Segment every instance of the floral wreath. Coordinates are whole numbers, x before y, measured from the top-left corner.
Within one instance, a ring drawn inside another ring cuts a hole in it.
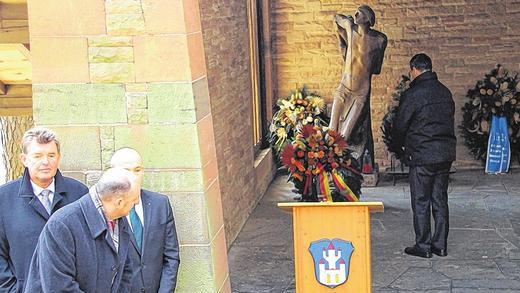
[[[394,119],[397,113],[398,107],[401,99],[405,91],[409,88],[411,80],[407,75],[402,75],[399,83],[396,87],[392,95],[393,100],[382,120],[380,128],[382,131],[383,135],[382,137],[388,151],[394,155],[398,160],[400,155],[390,150],[393,143],[392,131]]]
[[[460,126],[464,142],[474,157],[483,161],[486,160],[489,133],[491,124],[492,115],[503,116],[507,118],[511,153],[511,157],[516,157],[520,163],[520,88],[518,74],[510,75],[508,71],[502,66],[499,63],[491,72],[485,75],[484,79],[478,81],[473,89],[468,90],[467,96],[468,100],[462,108],[463,114],[463,120]]]
[[[285,146],[281,154],[281,162],[289,171],[289,181],[293,182],[298,193],[302,195],[301,201],[358,201],[361,193],[361,189],[362,177],[359,171],[359,167],[347,148],[347,144],[344,138],[336,131],[320,126],[316,126],[307,124],[299,128],[293,142]]]
[[[270,127],[270,141],[274,148],[277,154],[283,149],[283,147],[294,140],[298,128],[305,125],[328,125],[328,118],[324,111],[326,106],[324,101],[320,96],[315,93],[311,93],[305,85],[304,87],[293,92],[290,96],[278,99],[277,104],[277,110],[274,115]]]

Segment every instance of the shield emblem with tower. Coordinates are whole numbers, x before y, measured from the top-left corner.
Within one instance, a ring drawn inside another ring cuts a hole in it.
[[[334,288],[346,282],[349,274],[350,260],[352,254],[354,250],[354,248],[351,242],[340,239],[322,239],[311,242],[309,249],[314,261],[315,277],[319,283],[330,288]]]

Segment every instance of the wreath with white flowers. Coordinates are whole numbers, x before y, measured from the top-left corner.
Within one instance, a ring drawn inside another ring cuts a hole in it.
[[[473,89],[468,90],[467,96],[468,100],[462,108],[463,116],[463,120],[460,126],[465,145],[469,148],[472,155],[477,159],[484,161],[486,160],[489,134],[491,127],[491,120],[493,115],[502,116],[506,117],[508,124],[508,128],[511,152],[511,157],[516,158],[520,162],[520,87],[518,74],[511,74],[502,66],[499,64],[487,74],[482,80],[478,81]]]
[[[324,100],[316,93],[310,92],[306,86],[294,91],[289,96],[278,99],[272,121],[270,127],[270,142],[277,154],[283,149],[285,145],[292,142],[295,138],[298,129],[305,125],[322,126],[328,125],[329,119],[325,113],[326,105]]]

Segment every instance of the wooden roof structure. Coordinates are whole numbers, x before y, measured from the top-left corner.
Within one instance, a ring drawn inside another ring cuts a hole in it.
[[[32,115],[32,70],[29,41],[29,34],[27,10],[27,0],[0,0],[0,116],[9,116]]]

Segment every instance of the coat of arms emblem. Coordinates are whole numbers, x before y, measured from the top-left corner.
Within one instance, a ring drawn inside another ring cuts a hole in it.
[[[322,239],[311,242],[309,249],[314,261],[315,276],[319,283],[328,287],[334,288],[346,282],[348,278],[349,273],[350,259],[353,252],[354,248],[351,242],[340,239]]]

